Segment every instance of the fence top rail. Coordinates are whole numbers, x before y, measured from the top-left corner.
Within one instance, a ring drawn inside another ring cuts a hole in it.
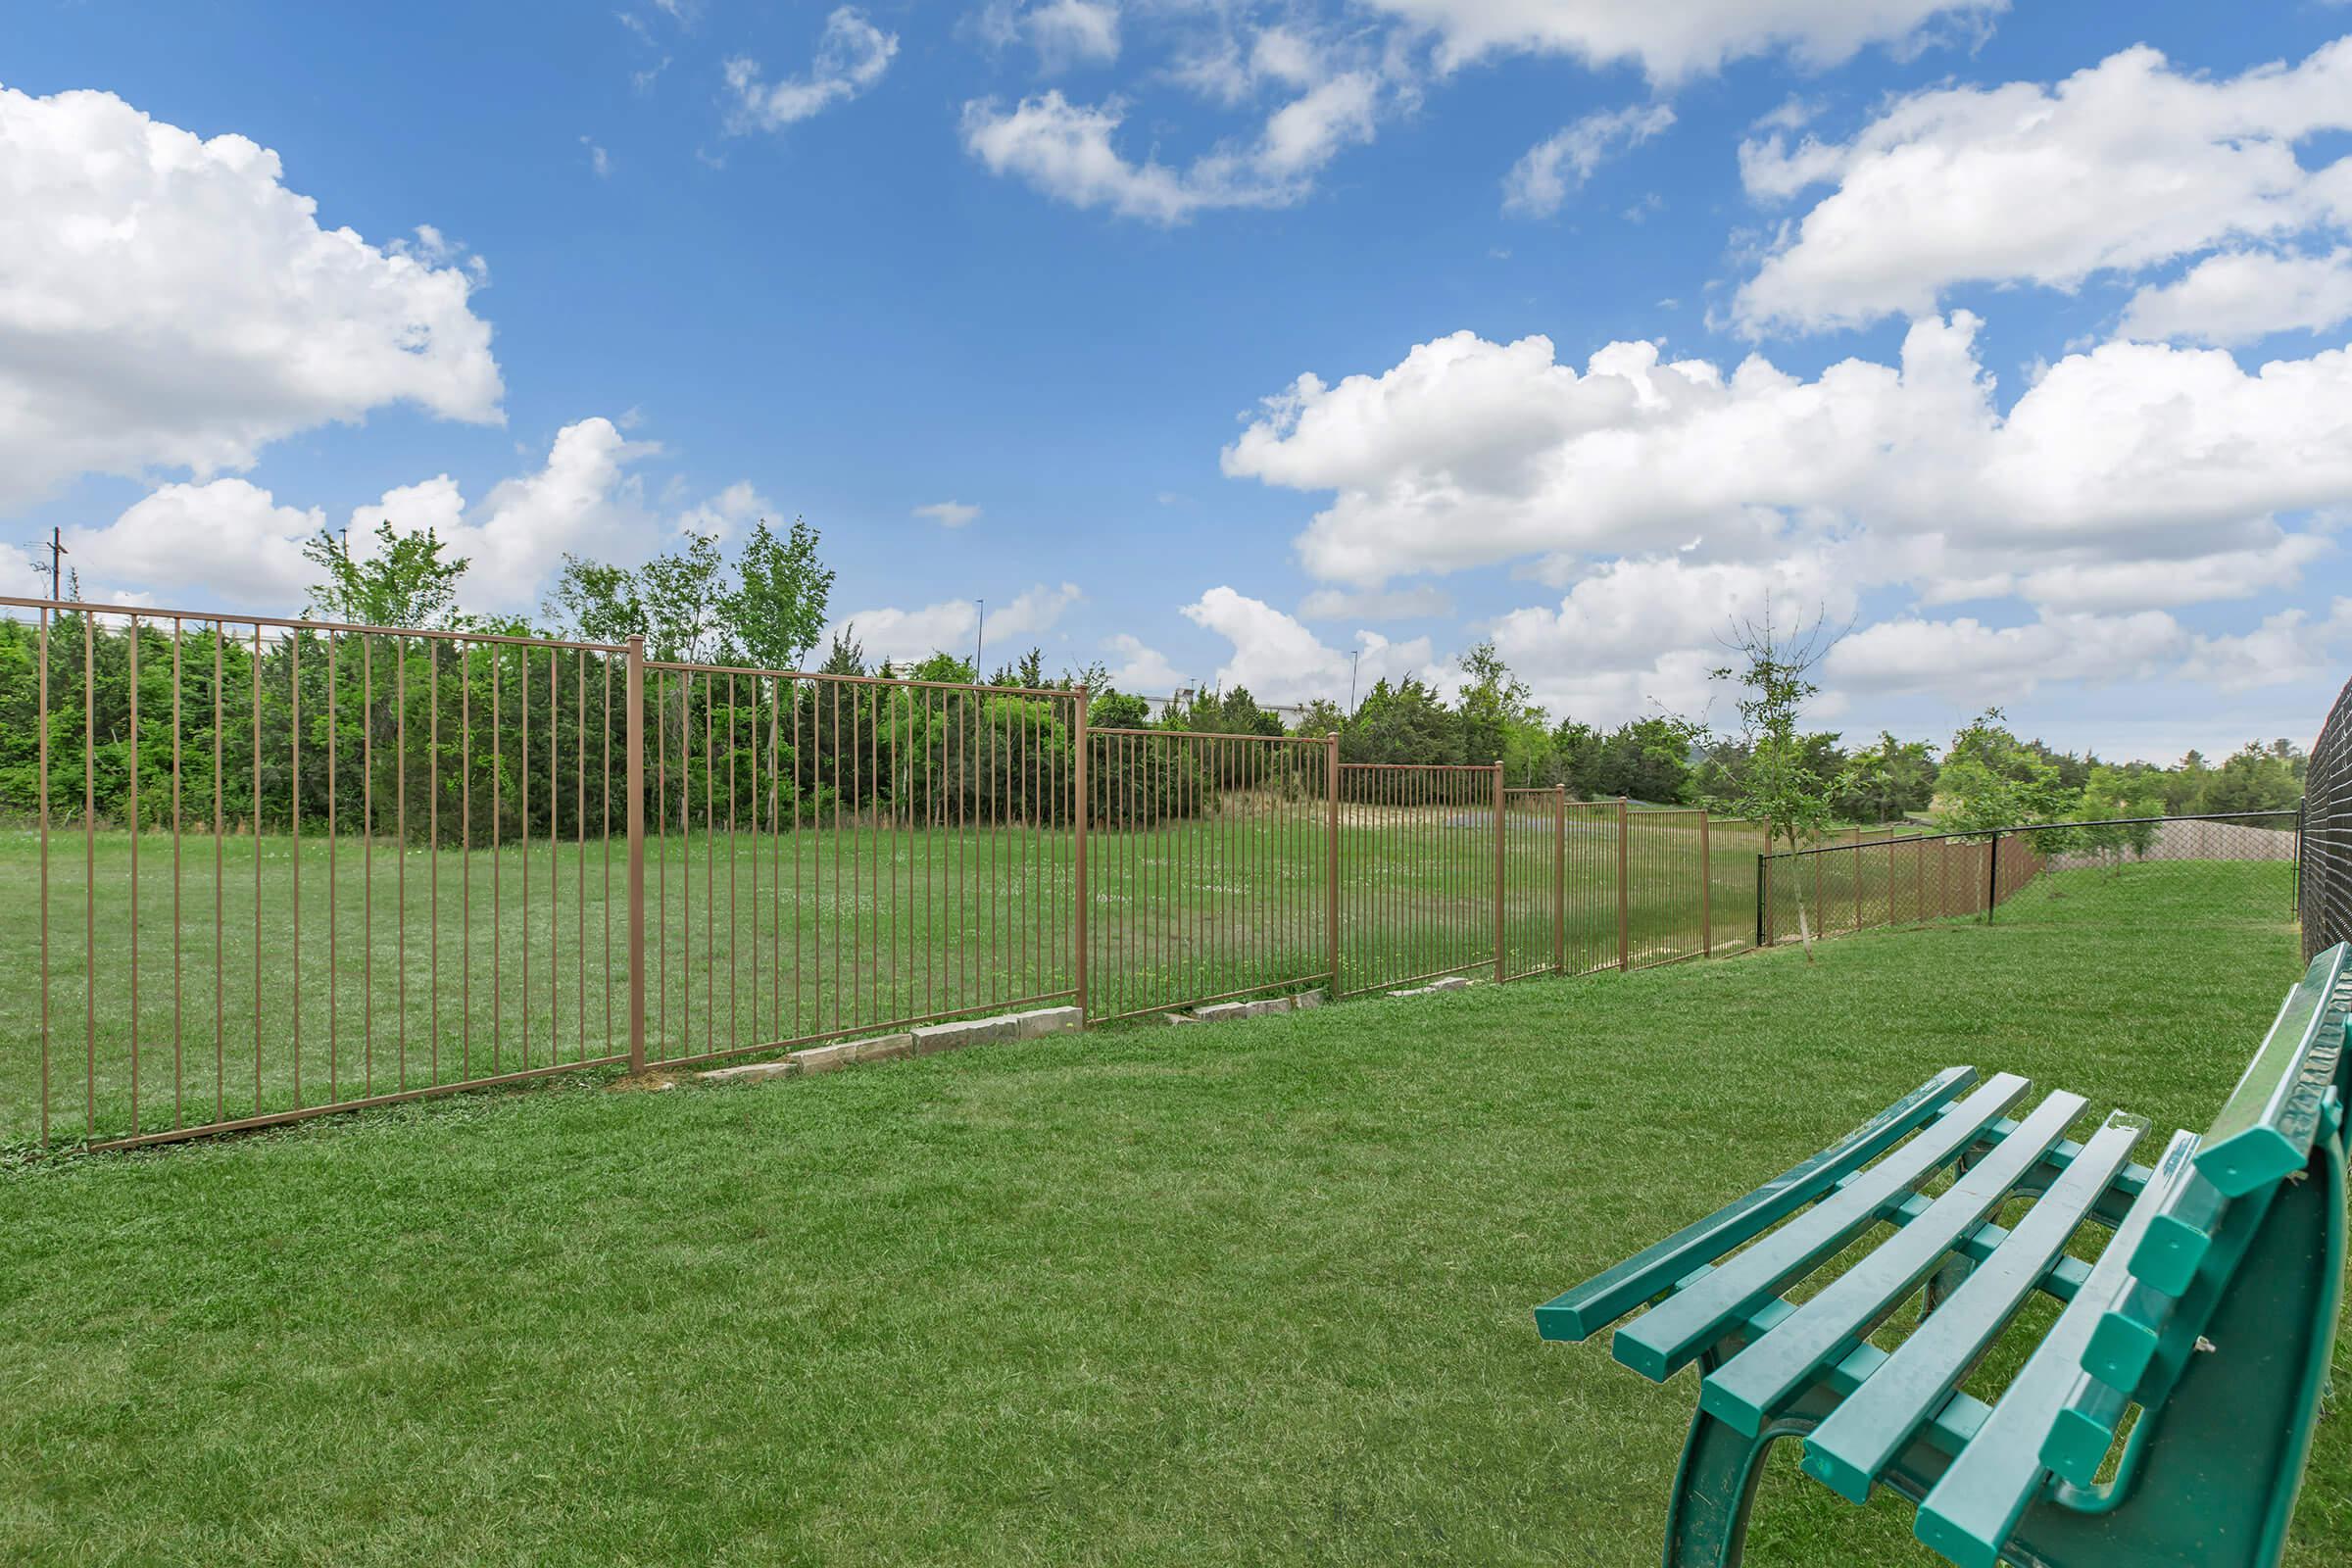
[[[2206,821],[2249,826],[2265,819],[2298,820],[2302,812],[2288,808],[2270,810],[2084,820],[2020,824],[1963,832],[1914,835],[1816,846],[1790,852],[1770,852],[1763,858],[1791,858],[1809,856],[1878,850],[1899,845],[1960,840],[1985,840],[2004,835],[2019,835],[2086,828],[2163,825],[2167,823]]]
[[[1089,736],[1152,737],[1177,737],[1201,740],[1226,740],[1297,745],[1327,746],[1333,737],[1327,736],[1284,735],[1274,736],[1248,734],[1237,732],[1212,732],[1160,728],[1148,729],[1089,725]]]
[[[1343,762],[1339,765],[1345,770],[1383,771],[1409,771],[1469,772],[1492,775],[1500,767],[1501,763],[1458,764],[1379,762]]]
[[[524,646],[589,651],[618,655],[627,654],[629,645],[437,628],[400,627],[312,619],[275,617],[249,613],[26,598],[0,595],[0,607],[94,615],[120,616],[135,620],[226,623],[292,630]]]
[[[1705,815],[1704,808],[1634,808],[1629,810],[1629,817],[1638,820],[1646,820],[1664,817],[1681,817]],[[1610,804],[1606,803],[1588,803],[1592,804]]]
[[[987,695],[1055,699],[1076,699],[1087,694],[1087,688],[1034,688],[814,671],[807,671],[687,662],[647,660],[644,666],[649,670],[701,674],[722,674],[753,677],[966,692]]]

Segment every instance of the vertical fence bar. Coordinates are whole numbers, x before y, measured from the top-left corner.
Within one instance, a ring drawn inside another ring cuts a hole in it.
[[[1985,917],[1987,925],[1993,923],[1998,892],[1998,860],[2000,837],[1997,832],[1990,836],[1987,847],[1987,872]]]
[[[1326,916],[1330,1000],[1336,1003],[1342,994],[1340,832],[1341,826],[1340,778],[1340,734],[1334,730],[1326,738],[1327,843],[1326,848],[1327,873]]]
[[[1082,683],[1077,689],[1073,754],[1074,870],[1075,898],[1072,926],[1075,975],[1075,999],[1082,1024],[1086,1020],[1089,1002],[1089,896],[1088,834],[1090,816],[1088,721],[1090,703],[1089,688]]]
[[[1711,859],[1709,814],[1703,807],[1698,813],[1701,944],[1701,959],[1711,957],[1712,947],[1711,906],[1712,864]]]
[[[1492,786],[1494,834],[1492,902],[1494,980],[1499,984],[1507,977],[1504,894],[1506,871],[1505,769],[1502,760],[1498,758],[1494,761]]]
[[[1630,813],[1628,799],[1622,795],[1618,798],[1616,815],[1617,860],[1616,890],[1617,900],[1618,967],[1621,973],[1630,970],[1629,877],[1628,831]]]
[[[644,642],[641,635],[628,638],[625,690],[627,879],[627,957],[629,973],[629,1065],[632,1073],[642,1073],[646,1063],[646,979],[644,736],[643,732]]]

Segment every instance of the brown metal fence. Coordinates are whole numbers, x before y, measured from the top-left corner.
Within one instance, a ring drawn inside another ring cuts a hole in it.
[[[594,1066],[665,1067],[1065,1001],[1094,1022],[1308,985],[1353,995],[1462,973],[1500,980],[1636,967],[1744,947],[1756,889],[1755,830],[1705,815],[1505,788],[1500,767],[1341,764],[1337,739],[1088,728],[1084,689],[975,686],[658,661],[622,645],[9,599],[0,643],[0,808],[20,824],[0,844],[0,1142],[147,1143]]]
[[[2233,915],[2241,906],[2270,919],[2289,914],[2297,857],[2297,812],[2286,811],[2024,825],[1982,834],[1869,838],[1757,857],[1756,941],[1764,946],[1797,939],[1804,930],[1817,937],[1952,918],[2001,919],[2000,911],[2064,896],[2077,880],[2150,862],[2277,867],[2276,889],[2257,878],[2216,875],[2211,881],[2214,913]]]
[[[1088,1018],[1113,1019],[1262,992],[1329,983],[1334,976],[1332,848],[1334,742],[1324,739],[1097,727],[1085,732],[1090,791],[1086,870]]]
[[[1499,765],[1340,764],[1336,769],[1337,882],[1341,907],[1341,996],[1391,988],[1471,971],[1496,972],[1507,909],[1501,883],[1508,854],[1502,777]]]
[[[968,1013],[1070,1000],[1077,990],[1073,930],[1077,693],[659,662],[648,664],[644,721],[650,728],[648,1063],[666,1065],[895,1029]]]

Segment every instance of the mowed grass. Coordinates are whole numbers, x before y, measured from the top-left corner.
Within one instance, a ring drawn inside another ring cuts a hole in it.
[[[1527,1562],[1652,1564],[1693,1379],[1655,1389],[1592,1346],[1539,1344],[1532,1306],[1817,1149],[1947,1063],[2011,1069],[2152,1118],[2145,1157],[2169,1128],[2209,1121],[2299,969],[2292,931],[2278,922],[2185,929],[2166,916],[2162,879],[2132,877],[2052,904],[2047,923],[1872,934],[1725,962],[1357,1004],[1218,1028],[1131,1028],[760,1085],[610,1093],[576,1078],[169,1150],[28,1160],[0,1182],[0,1561],[162,1563]],[[1757,1510],[1750,1564],[1929,1564],[1897,1504],[1854,1509],[1800,1475],[1783,1445]],[[2352,1430],[2339,1396],[2323,1421],[2289,1562],[2339,1564],[2352,1529]]]
[[[106,1139],[614,1057],[627,1053],[626,845],[595,838],[459,852],[319,836],[138,837],[135,901],[130,834],[52,829],[48,841],[45,955],[40,836],[20,827],[0,840],[0,1147],[30,1141],[51,1140]],[[1044,825],[955,830],[848,818],[796,832],[658,834],[647,847],[649,1057],[685,1059],[1004,1006],[1074,993],[1077,892],[1073,836]],[[1320,982],[1330,972],[1328,808],[1237,794],[1213,816],[1151,829],[1091,834],[1088,888],[1090,1009],[1098,1017]],[[1340,835],[1342,963],[1349,990],[1494,964],[1496,861],[1491,810],[1356,811]],[[1502,867],[1508,972],[1613,965],[1618,944],[1614,810],[1578,807],[1563,828],[1545,796],[1539,813],[1512,812]],[[1637,819],[1628,857],[1626,942],[1636,964],[1702,950],[1696,819]],[[1725,823],[1710,846],[1718,947],[1738,946],[1752,925],[1753,851]]]

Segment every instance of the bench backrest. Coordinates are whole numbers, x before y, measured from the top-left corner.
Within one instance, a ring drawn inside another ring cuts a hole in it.
[[[2159,1414],[2193,1356],[2212,1348],[2217,1317],[2227,1305],[2232,1340],[2251,1332],[2319,1351],[2270,1359],[2234,1384],[2244,1419],[2260,1431],[2298,1433],[2297,1461],[2314,1424],[2343,1287],[2346,1105],[2352,1099],[2352,944],[2319,954],[2284,1002],[2257,1054],[2184,1168],[2168,1185],[2129,1256],[2128,1272],[2113,1276],[2065,1408],[2043,1445],[2042,1458],[2061,1480],[2091,1491],[2129,1406]],[[2130,1489],[2143,1451],[2165,1423],[2142,1418],[2109,1488]],[[2263,1267],[2272,1253],[2311,1260],[2317,1267]]]

